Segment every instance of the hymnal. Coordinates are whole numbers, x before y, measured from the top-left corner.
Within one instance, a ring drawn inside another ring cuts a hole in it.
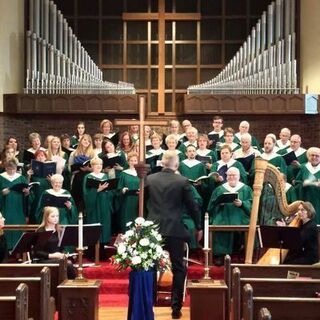
[[[81,167],[82,168],[85,167],[90,166],[90,160],[91,159],[87,160],[82,163],[75,163],[71,165],[71,170],[72,172],[79,171]]]
[[[203,180],[205,180],[211,177],[217,178],[220,175],[216,172],[211,172],[209,175],[205,176],[201,176],[195,180],[191,179],[188,179],[189,181],[193,183],[197,183]]]
[[[154,155],[148,156],[147,154],[147,157],[145,161],[146,161],[146,164],[148,164],[152,166],[155,166],[157,162],[158,161],[160,156],[158,155]]]
[[[100,185],[105,184],[103,183],[108,183],[108,180],[100,180],[91,178],[87,178],[86,185],[87,188],[93,188],[98,189]]]
[[[196,155],[196,159],[205,165],[208,163],[210,163],[211,165],[212,161],[212,157],[210,156],[206,156]]]
[[[237,158],[236,160],[240,162],[243,166],[246,172],[249,172],[252,166],[253,161],[255,157],[255,154],[254,153],[246,157]]]
[[[106,138],[109,140],[113,143],[115,147],[117,147],[119,142],[119,132],[115,133],[111,138]]]
[[[108,157],[107,155],[105,156],[104,156],[102,160],[103,160],[103,168],[113,168],[116,164],[120,164],[121,160],[120,156]]]
[[[57,196],[47,193],[42,195],[42,206],[51,206],[61,208],[65,207],[65,203],[71,199],[71,195],[66,195],[60,194],[62,195]]]
[[[153,147],[152,145],[148,145],[147,147],[146,145],[146,153],[147,153],[154,148]]]
[[[32,186],[40,185],[40,182],[32,182],[28,184],[26,183],[21,183],[15,184],[9,188],[11,191],[22,192],[24,189],[34,187]]]
[[[62,147],[62,151],[64,151],[69,157],[70,155],[70,154],[75,150],[71,148],[69,149]]]
[[[232,203],[234,200],[238,199],[238,194],[237,192],[231,193],[232,192],[227,192],[218,196],[214,202],[215,204],[216,205],[228,203]]]
[[[108,185],[106,189],[105,190],[105,191],[109,191],[112,190],[117,189],[118,184],[118,180],[120,179],[114,178],[116,179],[111,179],[107,180]]]
[[[48,176],[56,173],[56,169],[57,163],[52,161],[43,162],[32,159],[31,162],[31,168],[33,171],[34,176],[42,178],[46,178]]]
[[[27,150],[24,150],[23,155],[23,163],[28,164],[30,164],[32,159],[34,159],[34,153],[31,152]]]
[[[297,157],[296,156],[294,151],[292,151],[284,155],[281,156],[284,158],[284,159],[287,165],[289,165],[294,161],[298,161]]]
[[[224,165],[220,167],[217,171],[218,174],[223,177],[223,180],[226,181],[227,175],[228,166],[226,165]]]

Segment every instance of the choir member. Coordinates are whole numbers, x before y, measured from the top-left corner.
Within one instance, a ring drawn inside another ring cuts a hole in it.
[[[6,171],[0,174],[0,209],[5,219],[7,224],[15,224],[22,225],[26,224],[27,220],[26,215],[26,204],[25,197],[29,194],[28,183],[26,178],[17,172],[17,165],[16,161],[11,160],[6,162],[5,169]],[[20,237],[22,233],[19,231],[7,231],[6,234],[8,249],[12,249]],[[16,190],[15,187],[20,187]]]
[[[59,210],[55,207],[46,206],[48,207],[44,207],[43,218],[41,223],[37,231],[38,232],[52,231],[52,234],[45,245],[39,250],[34,250],[34,257],[38,263],[59,263],[59,261],[67,256],[62,250],[63,248],[58,248],[59,240],[61,233],[61,229],[59,223]],[[75,279],[76,273],[71,261],[68,259],[67,269],[67,273],[68,279]]]
[[[254,156],[256,157],[261,155],[260,151],[253,147],[252,144],[252,137],[249,133],[245,133],[241,135],[240,140],[240,145],[241,147],[237,149],[233,152],[233,158],[235,159],[240,158],[244,158],[249,156],[252,154],[256,155]]]
[[[151,127],[150,126],[146,126],[144,127],[145,137],[145,143],[146,151],[150,151],[148,150],[152,149],[151,136],[156,133],[151,129]]]
[[[135,167],[138,163],[138,153],[134,152],[128,153],[128,160],[129,168],[121,172],[119,180],[118,186],[120,201],[120,208],[119,213],[117,216],[117,223],[121,232],[124,233],[126,230],[126,224],[131,221],[133,221],[137,218],[138,214],[138,195],[140,179],[138,178],[137,173]]]
[[[293,161],[288,165],[287,170],[287,179],[289,183],[294,184],[294,182],[300,170],[300,166],[308,161],[306,151],[306,149],[302,148],[301,145],[301,137],[297,134],[295,134],[291,136],[290,141],[290,147],[286,149],[283,149],[278,152],[281,155],[285,155],[293,151],[297,159]]]
[[[18,162],[22,162],[22,155],[19,149],[19,144],[17,138],[13,136],[11,136],[7,139],[6,144],[7,145],[11,147],[15,150],[15,157],[20,161]]]
[[[12,160],[17,162],[18,164],[18,160],[15,155],[16,154],[14,148],[8,145],[4,148],[4,149],[1,155],[1,159],[0,168],[1,172],[4,172],[5,170],[5,163],[8,161]],[[22,167],[18,168],[19,173],[22,173],[21,168]]]
[[[111,121],[107,119],[103,119],[100,124],[100,131],[103,136],[103,138],[111,139],[115,134],[113,131],[113,125]]]
[[[212,166],[212,164],[218,160],[216,151],[215,150],[211,150],[207,148],[209,144],[209,140],[207,135],[205,134],[199,134],[197,142],[198,148],[196,151],[197,156],[196,157],[200,156],[201,157],[209,157],[211,158],[210,162],[207,162],[205,163],[206,169],[210,170]]]
[[[320,148],[312,147],[307,150],[308,163],[302,164],[299,172],[296,178],[295,183],[297,190],[299,200],[300,199],[311,202],[316,211],[315,222],[320,225]]]
[[[79,121],[77,125],[76,132],[71,138],[71,146],[72,148],[76,148],[78,146],[79,142],[84,134],[85,134],[86,129],[85,128],[85,123],[83,121]]]
[[[170,123],[169,129],[169,133],[170,135],[174,135],[177,141],[178,141],[182,138],[180,132],[180,125],[179,121],[175,120],[171,120]]]
[[[219,225],[244,225],[249,224],[252,202],[252,198],[253,194],[251,188],[240,181],[240,173],[239,169],[235,167],[230,167],[227,172],[227,182],[216,188],[213,192],[208,206],[209,218],[210,224]],[[235,232],[216,232],[213,247],[213,251],[215,258],[215,265],[222,265],[223,263],[222,257],[227,254],[231,255],[234,251],[235,237]],[[225,193],[237,193],[238,195],[237,199],[230,203],[222,203],[216,204],[217,197]]]
[[[223,125],[223,119],[222,117],[217,115],[213,117],[212,122],[213,131],[209,132],[209,136],[211,134],[218,134],[219,136],[219,141],[223,142],[224,130],[222,129]]]
[[[277,140],[276,144],[279,149],[279,150],[286,149],[290,147],[290,141],[291,131],[287,128],[282,128],[279,134],[279,138],[281,138]]]
[[[4,225],[5,219],[0,211],[0,263],[4,262],[7,256],[7,244],[3,229]]]
[[[274,137],[269,135],[267,135],[264,141],[264,151],[261,155],[261,157],[265,160],[266,160],[271,164],[278,168],[281,173],[286,174],[287,170],[286,162],[285,161],[282,156],[279,155],[275,150],[276,145],[276,141]]]
[[[78,212],[74,200],[71,195],[70,192],[62,188],[64,179],[62,175],[58,174],[51,175],[51,188],[44,191],[40,197],[38,207],[36,213],[36,219],[40,224],[43,218],[43,213],[44,207],[48,205],[51,206],[55,206],[56,198],[64,197],[66,199],[62,206],[58,208],[59,212],[59,217],[60,223],[65,225],[72,224],[76,224],[78,220]],[[47,195],[51,196],[48,204],[44,202],[46,202]]]
[[[233,152],[238,149],[240,148],[240,146],[239,144],[234,142],[234,132],[233,128],[229,127],[228,127],[224,129],[224,135],[223,137],[224,143],[222,144],[229,145],[232,151]]]
[[[71,193],[75,201],[78,208],[81,209],[83,208],[83,201],[82,186],[84,177],[87,173],[91,171],[90,167],[87,162],[95,156],[92,144],[92,140],[90,135],[84,134],[80,139],[76,150],[71,153],[69,159],[69,169],[72,173],[71,184]]]
[[[69,135],[67,134],[62,134],[60,137],[61,147],[62,145],[62,150],[66,153],[67,157],[67,161],[68,161],[70,154],[76,149],[71,148],[71,139]]]
[[[35,132],[29,134],[29,140],[31,147],[26,150],[25,151],[23,157],[23,161],[25,165],[31,164],[30,163],[32,158],[34,158],[34,155],[36,151],[41,150],[46,151],[46,149],[42,147],[41,146],[41,138],[39,134]]]
[[[130,126],[128,131],[129,131],[130,138],[133,143],[136,144],[138,143],[139,137],[139,126],[137,125],[133,125],[131,126]]]
[[[132,152],[137,152],[137,145],[133,143],[133,142],[130,137],[130,135],[128,131],[124,131],[120,136],[119,146],[121,151],[122,150],[125,154],[125,155],[127,159],[127,155]]]
[[[185,159],[185,155],[179,150],[177,148],[178,142],[177,135],[173,134],[169,134],[166,138],[165,141],[166,147],[167,145],[167,150],[175,151],[179,158],[179,162],[183,161]],[[160,161],[162,159],[163,153],[160,157]]]
[[[188,129],[192,127],[192,125],[190,121],[188,120],[183,120],[182,123],[182,127],[184,132],[180,135],[180,139],[183,143],[184,142],[187,140],[186,133]]]
[[[183,142],[179,147],[179,150],[184,153],[186,152],[186,150],[187,146],[192,145],[196,148],[198,147],[197,142],[198,134],[198,130],[194,127],[189,127],[186,131],[186,135],[187,141]]]
[[[47,136],[46,137],[44,143],[44,147],[47,151],[49,145],[51,141],[54,136],[53,135],[49,135]]]
[[[147,154],[147,155],[152,156],[157,155],[161,155],[164,151],[161,147],[161,142],[162,144],[161,137],[156,133],[154,133],[151,137],[151,139],[152,149],[149,150]]]
[[[310,202],[301,202],[298,208],[298,215],[301,221],[300,226],[300,232],[301,240],[299,246],[294,250],[290,250],[286,258],[285,259],[284,264],[305,264],[303,265],[313,264],[319,262],[318,245],[318,231],[317,224],[315,220],[316,211],[313,206]]]
[[[95,157],[98,157],[99,153],[100,155],[102,151],[103,135],[99,133],[98,133],[93,136],[93,143],[94,147],[93,148],[95,155]]]
[[[113,193],[107,190],[108,184],[108,175],[102,172],[102,167],[103,163],[100,158],[93,158],[90,162],[93,171],[84,177],[83,189],[85,209],[85,219],[86,223],[90,224],[95,223],[101,223],[102,227],[102,232],[100,240],[100,243],[105,244],[111,242],[111,217],[113,213]],[[97,185],[89,184],[94,180]]]
[[[238,131],[235,135],[235,142],[239,143],[241,140],[241,136],[245,133],[249,133],[249,131],[250,125],[248,121],[241,121],[239,125],[239,133]],[[252,134],[251,137],[251,142],[252,146],[256,147],[260,152],[261,150],[261,149],[258,141]]]

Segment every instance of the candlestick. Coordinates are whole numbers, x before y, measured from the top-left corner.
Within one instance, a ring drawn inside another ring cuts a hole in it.
[[[204,228],[204,249],[208,249],[209,247],[209,216],[208,212],[205,213]]]
[[[78,249],[84,250],[83,249],[83,213],[81,212],[79,212],[79,216],[78,233]]]

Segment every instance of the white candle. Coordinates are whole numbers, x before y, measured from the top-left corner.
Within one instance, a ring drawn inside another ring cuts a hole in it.
[[[209,247],[209,217],[208,213],[205,213],[204,228],[204,249],[208,249]]]
[[[81,211],[79,214],[78,232],[78,247],[79,249],[83,249],[83,215]]]

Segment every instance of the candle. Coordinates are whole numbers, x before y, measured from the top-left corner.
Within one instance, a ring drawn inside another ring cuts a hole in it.
[[[81,211],[79,214],[78,234],[78,247],[79,249],[83,249],[83,215]]]
[[[207,212],[205,213],[204,228],[204,249],[208,249],[209,247],[209,216]]]

